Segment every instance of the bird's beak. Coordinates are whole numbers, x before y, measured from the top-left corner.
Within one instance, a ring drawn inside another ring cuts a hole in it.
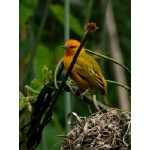
[[[70,48],[67,46],[60,46],[66,50],[68,50]]]

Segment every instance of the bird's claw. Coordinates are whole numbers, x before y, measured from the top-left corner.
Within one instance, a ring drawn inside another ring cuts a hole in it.
[[[87,91],[90,89],[85,90],[83,93],[80,94],[80,98],[83,99],[83,96],[87,94],[91,94]]]

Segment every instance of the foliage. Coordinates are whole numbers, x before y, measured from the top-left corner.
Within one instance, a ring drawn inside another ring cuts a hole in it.
[[[57,20],[63,25],[65,24],[65,18],[64,20],[65,17],[64,10],[62,6],[60,5],[50,5],[50,9],[54,16],[54,18],[55,16]],[[71,30],[75,33],[80,36],[82,36],[82,35],[83,29],[82,31],[81,25],[78,19],[74,17],[74,16],[70,14],[70,30]]]

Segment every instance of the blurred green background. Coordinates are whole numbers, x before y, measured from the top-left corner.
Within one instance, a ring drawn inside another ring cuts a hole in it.
[[[57,64],[63,56],[64,50],[60,47],[65,44],[67,38],[74,39],[81,41],[84,35],[84,27],[87,22],[95,22],[99,28],[96,33],[91,36],[86,42],[84,47],[91,50],[111,57],[122,63],[131,69],[131,1],[124,0],[118,1],[114,0],[108,1],[110,0],[72,0],[68,1],[58,0],[57,1],[51,0],[20,0],[19,3],[19,88],[22,93],[26,94],[25,85],[29,85],[34,78],[38,79],[41,83],[43,82],[42,69],[45,64],[53,73],[53,75]],[[90,115],[85,103],[77,100],[72,96],[62,93],[56,104],[53,116],[53,122],[47,125],[44,130],[41,142],[37,149],[38,150],[59,149],[61,142],[61,138],[55,136],[66,134],[70,128],[67,124],[66,117],[69,106],[69,111],[73,111],[82,116],[86,116]],[[112,62],[96,57],[95,58],[100,64],[103,73],[106,79],[118,81],[130,87],[131,87],[131,76],[127,71],[118,69]],[[121,87],[108,83],[108,98],[112,107],[116,107],[124,109],[130,110],[130,95],[132,94]],[[65,31],[65,27],[69,25],[69,34]],[[68,15],[70,16],[69,23],[64,19]],[[68,11],[66,5],[70,6]],[[98,98],[103,101],[99,95]]]

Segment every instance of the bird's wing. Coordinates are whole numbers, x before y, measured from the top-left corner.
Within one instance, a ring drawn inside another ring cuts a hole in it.
[[[78,57],[77,61],[74,66],[76,71],[77,71],[77,72],[83,79],[88,81],[92,86],[94,88],[98,90],[103,94],[105,93],[104,84],[103,80],[104,80],[103,76],[101,72],[101,70],[98,64],[90,55],[86,54],[83,55],[85,56]]]

